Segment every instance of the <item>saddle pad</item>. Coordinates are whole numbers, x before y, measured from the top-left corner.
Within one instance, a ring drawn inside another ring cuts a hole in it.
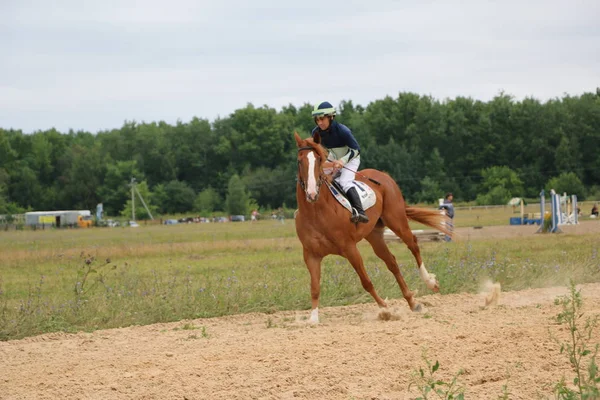
[[[366,210],[373,206],[376,202],[376,195],[372,188],[365,183],[360,181],[355,180],[353,183],[359,196],[364,210]],[[352,214],[352,208],[348,199],[337,188],[330,184],[327,185],[331,192],[340,204],[346,208]]]

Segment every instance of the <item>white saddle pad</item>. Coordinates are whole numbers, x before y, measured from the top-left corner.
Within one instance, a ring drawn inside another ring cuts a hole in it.
[[[373,206],[376,202],[376,195],[374,191],[366,183],[359,181],[354,180],[353,183],[359,196],[364,210],[366,210]],[[336,189],[333,185],[327,184],[331,192],[340,204],[341,204],[352,214],[352,208],[350,203],[347,198]]]

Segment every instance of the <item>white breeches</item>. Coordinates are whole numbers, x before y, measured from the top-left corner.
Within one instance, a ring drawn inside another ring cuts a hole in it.
[[[352,181],[356,180],[355,179],[355,171],[359,171],[358,170],[360,163],[360,156],[353,159],[344,166],[347,168],[343,168],[340,175],[336,179],[336,180],[346,193],[353,186]]]

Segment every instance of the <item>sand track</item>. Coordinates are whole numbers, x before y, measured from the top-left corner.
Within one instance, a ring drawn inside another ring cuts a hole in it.
[[[377,319],[377,307],[371,304],[321,309],[321,325],[311,326],[303,322],[308,312],[283,312],[270,315],[254,314],[73,334],[48,334],[16,341],[0,342],[0,399],[369,399],[410,399],[419,394],[408,390],[412,371],[425,365],[421,357],[423,347],[428,349],[429,358],[440,362],[439,378],[449,380],[460,368],[466,371],[459,379],[467,388],[467,399],[496,399],[507,381],[512,399],[532,399],[551,395],[553,385],[564,373],[571,377],[568,361],[550,337],[549,332],[566,339],[566,330],[552,319],[561,309],[553,304],[555,296],[568,293],[565,287],[502,293],[498,306],[484,309],[485,296],[468,294],[424,296],[420,298],[427,308],[424,314],[411,313],[402,300],[390,301],[396,320],[382,321]],[[600,313],[600,283],[581,286],[587,312]],[[187,322],[198,328],[191,330],[179,329]]]

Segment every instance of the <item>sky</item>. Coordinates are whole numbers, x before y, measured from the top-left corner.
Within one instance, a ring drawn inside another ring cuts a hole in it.
[[[443,100],[464,96],[487,101],[503,91],[518,100],[533,96],[541,101],[595,91],[600,85],[600,1],[514,0],[495,1],[343,0],[318,1],[234,0],[138,0],[0,0],[0,128],[21,130],[26,133],[49,129],[97,132],[121,127],[125,121],[174,123],[198,117],[213,121],[227,116],[250,103],[257,107],[267,106],[280,110],[282,106],[329,101],[336,105],[346,99],[365,106],[374,101],[406,91]]]

